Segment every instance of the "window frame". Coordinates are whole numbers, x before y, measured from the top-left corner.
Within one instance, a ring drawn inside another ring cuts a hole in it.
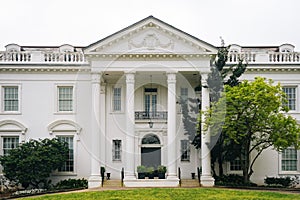
[[[113,139],[112,142],[112,161],[115,162],[121,162],[122,160],[122,140],[120,139]],[[116,143],[114,142],[119,142],[120,144],[119,148],[120,149],[116,150]],[[119,158],[116,158],[116,152],[119,152]]]
[[[55,114],[75,114],[76,112],[76,106],[77,108],[76,101],[77,103],[76,98],[76,88],[74,84],[56,84],[55,87],[55,93],[56,91],[55,100]],[[70,111],[61,111],[60,109],[60,105],[59,101],[60,103],[59,94],[59,88],[63,88],[64,87],[71,87],[72,89],[72,110]]]
[[[53,175],[62,176],[67,175],[76,176],[77,174],[77,145],[76,141],[78,140],[77,137],[76,131],[71,130],[69,131],[55,131],[53,134],[53,138],[66,137],[73,137],[73,171],[59,171],[58,169],[53,172]]]
[[[191,145],[189,140],[187,139],[183,139],[181,140],[180,141],[180,161],[183,162],[190,162],[191,160]],[[186,154],[186,158],[183,158],[183,155]],[[183,145],[185,142],[186,147],[186,149]]]
[[[22,89],[21,84],[2,84],[0,85],[1,87],[1,114],[21,114],[21,100],[22,100],[21,96],[22,92],[21,91]],[[8,110],[7,112],[5,109],[5,88],[9,88],[10,87],[17,87],[18,91],[18,110],[14,111]]]
[[[286,88],[293,88],[295,92],[295,96],[294,103],[295,109],[290,109],[289,103],[287,102],[288,103],[284,104],[284,106],[288,106],[289,110],[289,112],[296,112],[298,109],[297,101],[298,97],[298,86],[292,85],[284,85],[282,86],[282,90],[287,96],[287,100],[288,102],[289,100],[287,93],[283,90]]]
[[[283,170],[282,164],[283,158],[282,152],[279,152],[279,174],[287,175],[294,174],[292,175],[299,174],[300,174],[300,159],[299,150],[296,150],[296,154],[297,158],[296,165],[297,169],[292,171],[291,169],[291,171]],[[295,150],[294,148],[290,147],[286,149]]]
[[[116,85],[112,87],[112,94],[111,96],[112,100],[111,98],[112,106],[112,112],[122,112],[123,110],[123,96],[124,90],[123,92],[123,87],[119,85]],[[116,110],[118,109],[115,109],[115,89],[120,89],[119,104],[120,109]]]
[[[71,138],[72,138],[72,151],[73,149],[72,155],[72,159],[73,165],[72,163],[73,167],[72,165],[73,170],[72,171],[70,170],[66,171],[62,171],[59,169],[56,171],[59,173],[74,173],[75,167],[75,152],[74,143],[75,143],[74,139],[74,135],[72,134],[56,134],[56,138],[60,139],[60,137]],[[64,164],[63,168],[67,168],[65,166],[67,162],[69,162],[71,160],[69,156],[70,156],[70,145],[68,142],[69,149],[69,153],[67,161]]]

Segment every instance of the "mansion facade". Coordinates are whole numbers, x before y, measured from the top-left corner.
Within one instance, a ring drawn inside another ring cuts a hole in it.
[[[218,48],[184,32],[152,16],[142,20],[86,47],[76,47],[71,45],[53,46],[20,46],[16,44],[8,44],[5,51],[0,52],[0,154],[5,154],[20,143],[33,139],[58,137],[67,142],[70,148],[69,157],[63,168],[52,174],[52,179],[56,181],[69,178],[88,178],[89,188],[99,187],[101,183],[100,167],[104,167],[111,175],[111,179],[120,179],[120,170],[125,168],[124,185],[128,187],[163,186],[175,187],[179,185],[178,168],[181,168],[181,179],[191,179],[191,173],[197,173],[197,167],[201,168],[201,185],[206,186],[214,186],[214,180],[211,173],[210,144],[209,134],[202,134],[201,148],[197,149],[192,145],[189,129],[185,126],[181,99],[197,99],[204,111],[209,105],[209,92],[205,82],[217,53]],[[300,122],[300,53],[294,52],[294,45],[285,44],[278,46],[259,46],[245,47],[237,45],[230,45],[228,65],[236,63],[241,56],[249,64],[242,79],[253,80],[257,76],[268,77],[281,84],[287,94],[290,114]],[[280,153],[270,148],[257,159],[251,181],[262,185],[266,176],[291,176],[300,174],[300,163],[299,152],[293,149],[288,149]],[[137,167],[140,165],[156,167],[162,165],[167,167],[166,179],[158,180],[137,179]],[[226,173],[242,173],[239,161],[228,163],[224,166]],[[189,113],[196,118],[196,113]]]

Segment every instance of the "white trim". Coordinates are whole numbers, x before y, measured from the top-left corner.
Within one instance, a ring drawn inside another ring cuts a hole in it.
[[[123,114],[124,112],[125,102],[124,104],[125,100],[125,92],[126,92],[124,88],[124,85],[122,84],[113,84],[110,88],[110,106],[111,104],[110,109],[111,113],[116,114]],[[114,110],[114,88],[121,88],[121,110]]]
[[[1,105],[1,112],[0,114],[5,115],[18,115],[22,114],[22,84],[20,83],[5,83],[0,85],[1,89],[0,87],[1,97],[0,96]],[[4,108],[4,87],[17,87],[18,89],[18,111],[5,111]]]
[[[66,115],[70,114],[72,115],[76,114],[77,102],[77,94],[76,90],[77,90],[75,83],[55,83],[54,90],[55,93],[54,98],[54,104],[55,111],[54,109],[54,114],[61,114]],[[72,87],[73,89],[73,95],[72,99],[73,103],[72,111],[59,111],[59,92],[58,88],[60,87]]]
[[[282,153],[280,152],[278,152],[278,174],[281,175],[299,175],[300,173],[300,152],[299,150],[295,150],[297,151],[297,171],[283,171],[282,168]]]

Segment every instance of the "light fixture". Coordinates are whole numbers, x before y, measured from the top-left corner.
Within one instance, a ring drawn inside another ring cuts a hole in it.
[[[151,121],[151,117],[149,123],[148,121],[149,127],[149,128],[153,128],[153,124],[155,124]]]

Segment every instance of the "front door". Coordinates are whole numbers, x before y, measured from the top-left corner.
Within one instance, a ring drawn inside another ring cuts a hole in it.
[[[142,147],[141,150],[141,164],[148,167],[154,167],[156,170],[157,166],[161,165],[161,148],[159,147]]]

